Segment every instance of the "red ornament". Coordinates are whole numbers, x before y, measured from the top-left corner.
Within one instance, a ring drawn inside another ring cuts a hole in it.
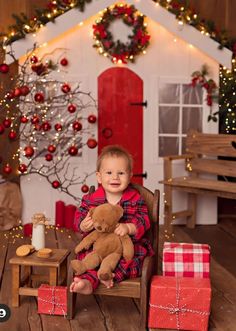
[[[61,185],[59,181],[56,180],[52,182],[52,187],[56,189],[60,187]]]
[[[84,184],[83,186],[82,184],[81,190],[83,193],[87,193],[89,190],[89,189],[88,185]]]
[[[13,130],[11,130],[8,135],[9,139],[12,140],[16,139],[17,135],[17,133]]]
[[[9,72],[9,65],[8,65],[4,63],[3,63],[1,64],[0,65],[0,73],[1,73],[5,74]]]
[[[68,65],[68,61],[67,58],[62,58],[60,62],[61,65],[63,66],[67,66]]]
[[[34,130],[39,131],[41,130],[41,128],[40,124],[36,123],[34,126]]]
[[[88,118],[88,122],[91,123],[95,123],[97,119],[95,115],[91,114],[93,115],[89,115]]]
[[[91,149],[95,148],[97,145],[97,141],[95,139],[91,138],[90,137],[87,141],[87,146]]]
[[[47,160],[48,162],[52,160],[53,158],[52,154],[49,154],[49,153],[45,155],[46,162]]]
[[[18,168],[18,171],[22,173],[25,173],[27,170],[27,166],[24,164],[20,164]]]
[[[3,125],[5,128],[9,128],[11,125],[11,120],[7,118],[5,120],[4,118]]]
[[[3,172],[6,174],[10,174],[12,171],[12,169],[10,165],[8,164],[6,164],[3,169]]]
[[[78,121],[73,122],[73,126],[72,124],[74,130],[76,131],[80,131],[82,128],[82,124]]]
[[[78,152],[78,148],[75,146],[71,146],[70,148],[69,146],[68,153],[72,156],[78,155],[77,154]]]
[[[37,115],[33,115],[32,120],[31,118],[31,123],[34,124],[38,124],[40,120],[38,116]]]
[[[20,97],[21,95],[21,88],[15,87],[17,88],[15,88],[13,93],[14,97]]]
[[[26,146],[24,149],[24,155],[28,158],[32,157],[34,154],[34,150],[32,146]]]
[[[67,108],[70,113],[74,113],[76,110],[76,106],[73,104],[68,105],[68,108]]]
[[[61,91],[64,93],[69,93],[71,90],[71,88],[69,84],[65,83],[64,83],[61,88]]]
[[[25,96],[29,94],[30,90],[28,86],[24,85],[20,87],[22,97],[23,96]]]
[[[38,58],[36,56],[32,56],[30,59],[30,62],[35,64],[36,63],[38,62]]]
[[[23,123],[27,123],[28,122],[28,118],[26,116],[22,115],[20,118],[20,122]]]
[[[14,97],[14,91],[10,91],[6,94],[6,98],[9,100],[13,99]]]
[[[49,145],[47,149],[50,153],[54,153],[56,149],[56,146],[54,145]]]
[[[40,103],[44,102],[44,96],[42,92],[39,92],[35,94],[34,99],[36,102]]]
[[[3,134],[5,130],[5,128],[3,124],[0,124],[0,134]]]
[[[62,125],[60,123],[56,123],[54,127],[57,132],[63,131],[62,130]]]
[[[46,66],[41,63],[35,63],[37,64],[33,64],[31,67],[32,71],[33,71],[38,75],[42,75],[42,74],[47,72],[47,66]]]
[[[43,131],[49,131],[51,128],[51,124],[48,122],[43,122],[41,128],[42,126]]]

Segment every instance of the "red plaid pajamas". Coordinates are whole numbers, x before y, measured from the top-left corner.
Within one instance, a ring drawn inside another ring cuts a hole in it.
[[[197,244],[177,243],[173,243],[165,242],[163,249],[163,275],[166,276],[191,277],[198,278],[209,278],[210,266],[210,249],[209,245],[205,244]]]
[[[114,271],[115,276],[113,281],[120,282],[125,279],[138,277],[141,273],[143,261],[146,256],[150,256],[154,254],[151,244],[147,239],[143,237],[145,233],[150,227],[150,221],[148,217],[148,212],[146,204],[138,192],[130,184],[127,189],[123,193],[122,197],[119,203],[124,210],[124,214],[119,223],[133,223],[136,227],[136,235],[131,236],[134,246],[134,258],[130,261],[125,261],[122,257]],[[82,200],[80,208],[76,211],[75,218],[75,226],[82,235],[85,236],[89,233],[82,233],[80,229],[80,224],[87,214],[90,208],[95,207],[106,202],[107,202],[104,189],[100,186],[94,193],[85,195]],[[78,277],[88,279],[91,283],[94,290],[99,286],[99,281],[96,270],[90,270]],[[91,249],[85,252],[82,252],[77,255],[77,259],[81,260]]]

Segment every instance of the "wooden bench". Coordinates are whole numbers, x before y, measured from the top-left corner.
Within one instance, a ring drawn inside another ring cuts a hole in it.
[[[205,194],[232,199],[236,199],[236,135],[220,134],[209,134],[192,131],[187,135],[186,142],[186,154],[174,156],[174,155],[164,157],[164,180],[160,181],[164,186],[164,221],[166,233],[170,235],[173,231],[172,221],[178,218],[187,218],[187,227],[194,228],[196,221],[197,194]],[[173,212],[172,193],[173,190],[177,190],[187,192],[188,196],[188,205],[187,210]],[[187,175],[182,177],[174,178],[172,174],[173,166],[173,161],[184,160],[185,168]],[[209,179],[209,174],[215,175]],[[207,173],[208,178],[205,177]]]

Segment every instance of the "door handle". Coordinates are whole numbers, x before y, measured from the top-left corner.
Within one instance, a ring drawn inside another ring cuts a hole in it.
[[[111,136],[112,138],[113,132],[111,128],[103,128],[102,130],[102,134],[104,138],[109,139]]]
[[[132,103],[131,101],[130,105],[133,106],[143,106],[147,108],[147,100],[143,102],[134,102]]]
[[[147,179],[147,173],[145,170],[145,173],[141,173],[133,174],[133,177],[141,177]]]

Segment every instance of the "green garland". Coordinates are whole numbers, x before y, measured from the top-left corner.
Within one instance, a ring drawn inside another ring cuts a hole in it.
[[[137,10],[133,5],[129,6],[130,5],[117,4],[119,5],[112,6],[105,9],[102,15],[98,21],[93,26],[93,31],[95,42],[94,47],[98,49],[99,54],[103,55],[109,58],[114,63],[121,63],[134,62],[135,56],[145,52],[145,50],[149,44],[150,36],[147,31],[146,25],[144,22],[145,15],[139,14]],[[125,43],[119,41],[121,40],[115,41],[113,40],[113,36],[109,30],[110,24],[117,19],[122,19],[123,22],[130,27],[132,27],[132,35],[129,35],[130,43]]]

